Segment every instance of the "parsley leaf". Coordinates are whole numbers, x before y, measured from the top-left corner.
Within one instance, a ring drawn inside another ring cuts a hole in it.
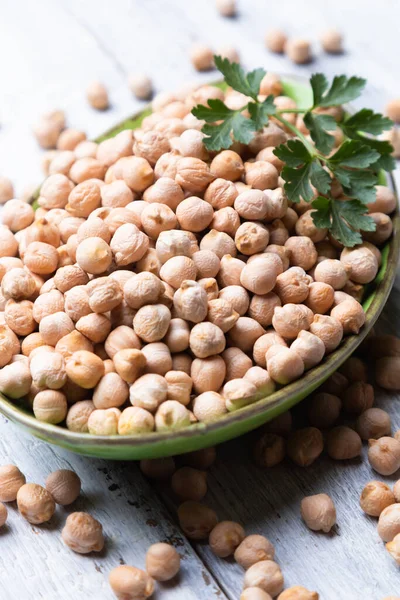
[[[330,166],[334,167],[335,165],[339,165],[343,167],[365,169],[371,165],[379,159],[379,153],[375,150],[359,141],[353,140],[346,140],[340,147],[327,161]]]
[[[371,109],[363,109],[345,119],[343,123],[343,128],[345,132],[356,133],[360,131],[373,135],[378,135],[384,131],[390,129],[393,124],[391,120],[378,113],[374,113]]]
[[[332,171],[343,187],[345,194],[351,198],[357,199],[364,204],[374,201],[376,196],[375,186],[377,183],[377,177],[376,173],[372,168],[368,169],[380,158],[380,154],[375,150],[359,141],[355,140],[348,140],[342,144],[335,154],[326,161],[328,167]]]
[[[214,56],[214,61],[217,68],[224,76],[226,83],[235,90],[243,94],[252,98],[257,101],[261,81],[267,72],[264,69],[260,68],[246,74],[243,68],[238,63],[230,63],[229,60],[220,56]]]
[[[272,152],[276,156],[290,167],[297,167],[301,165],[306,162],[311,162],[312,157],[303,143],[300,140],[296,139],[294,140],[290,140],[285,143],[280,145]]]
[[[331,131],[336,129],[336,121],[332,116],[320,114],[322,115],[315,114],[309,111],[304,115],[304,123],[310,132],[310,135],[317,149],[324,154],[328,154],[332,149],[335,141],[334,136],[328,133],[327,131]]]
[[[313,74],[310,80],[313,93],[314,101],[313,109],[318,106],[322,107],[337,106],[351,101],[357,98],[365,87],[366,80],[355,76],[349,78],[345,75],[335,76],[330,87],[327,78],[321,73]]]
[[[255,129],[260,130],[268,122],[269,116],[276,113],[276,108],[274,104],[274,96],[270,95],[261,103],[256,103],[250,102],[247,107],[250,114],[252,120],[255,124]]]
[[[346,247],[352,247],[363,242],[360,231],[375,231],[376,225],[372,218],[366,212],[366,207],[360,202],[356,200],[342,201],[322,197],[318,197],[312,204],[312,208],[317,209],[311,213],[315,224],[319,228],[328,228],[333,236]]]
[[[200,105],[195,107],[191,112],[199,119],[205,120],[207,124],[203,126],[202,130],[207,136],[204,140],[204,144],[208,150],[217,151],[231,146],[234,139],[243,143],[249,143],[255,130],[255,123],[242,115],[240,110],[233,110],[228,108],[221,100],[211,98],[208,102],[208,107]]]

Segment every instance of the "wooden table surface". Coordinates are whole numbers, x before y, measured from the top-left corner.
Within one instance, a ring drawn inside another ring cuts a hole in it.
[[[362,75],[370,80],[364,104],[381,110],[387,98],[399,95],[398,71],[400,4],[395,0],[386,0],[379,4],[357,0],[338,0],[334,2],[282,0],[274,3],[263,0],[241,0],[238,18],[226,20],[218,15],[212,0],[58,0],[18,1],[1,4],[0,34],[0,173],[12,177],[19,193],[26,185],[41,182],[40,153],[31,134],[32,123],[46,110],[57,107],[67,109],[69,125],[86,130],[93,137],[142,106],[132,98],[125,82],[128,72],[144,72],[152,75],[157,90],[171,90],[191,80],[210,80],[210,74],[195,75],[188,60],[188,49],[195,40],[217,47],[229,43],[237,47],[246,66],[307,75],[316,71]],[[110,569],[124,563],[143,567],[145,551],[152,542],[170,539],[178,548],[184,562],[177,586],[161,585],[154,598],[181,600],[239,599],[244,571],[230,560],[216,559],[205,544],[190,544],[180,532],[171,500],[145,480],[135,463],[115,463],[76,456],[22,434],[17,427],[0,416],[0,464],[16,462],[30,481],[43,483],[49,471],[60,468],[74,468],[84,482],[82,496],[72,508],[59,508],[51,521],[43,526],[29,526],[11,505],[8,525],[0,531],[0,600],[112,600],[107,578]],[[209,490],[206,501],[217,510],[220,519],[238,520],[249,533],[265,533],[276,546],[276,557],[284,572],[286,586],[300,584],[318,591],[322,600],[380,600],[389,595],[400,595],[400,574],[376,532],[376,521],[362,514],[357,502],[364,483],[376,477],[365,460],[342,465],[323,457],[309,469],[299,469],[288,463],[267,471],[256,468],[249,458],[249,436],[220,447],[217,461],[209,475]],[[106,551],[89,558],[72,553],[61,541],[60,533],[67,514],[75,510],[87,510],[102,522],[107,538]],[[290,34],[311,38],[315,44],[316,61],[311,65],[296,68],[284,58],[266,53],[262,42],[266,29],[283,26]],[[299,502],[305,494],[328,492],[337,505],[338,525],[330,536],[311,533],[299,518]],[[102,114],[88,108],[84,96],[85,85],[93,79],[100,79],[111,89],[112,109]],[[346,37],[346,53],[337,57],[323,55],[318,44],[318,33],[330,26],[341,28]],[[379,329],[400,333],[400,291],[397,282],[380,322]],[[400,428],[399,398],[379,391],[377,404],[392,414],[394,430]]]

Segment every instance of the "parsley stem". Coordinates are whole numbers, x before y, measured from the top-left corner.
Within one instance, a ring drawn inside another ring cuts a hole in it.
[[[293,125],[278,113],[272,115],[300,139],[306,147],[310,154],[314,157],[316,156],[315,148],[314,147],[299,130],[298,128]],[[283,111],[286,112],[288,111]]]

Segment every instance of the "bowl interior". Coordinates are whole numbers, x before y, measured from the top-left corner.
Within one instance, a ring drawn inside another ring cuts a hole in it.
[[[210,424],[197,423],[188,428],[175,432],[159,433],[155,432],[143,435],[106,437],[74,433],[63,427],[40,422],[20,404],[12,402],[0,394],[0,412],[33,435],[45,441],[85,455],[114,459],[128,460],[146,458],[154,458],[182,453],[217,444],[245,433],[276,417],[306,397],[327,379],[354,351],[367,335],[378,317],[384,306],[394,281],[400,246],[400,220],[398,209],[394,217],[394,229],[392,238],[382,249],[382,264],[375,280],[365,290],[363,305],[366,312],[366,323],[358,336],[348,336],[338,349],[326,357],[322,363],[309,371],[299,380],[280,389],[271,395],[232,413],[227,414],[214,423]],[[283,77],[284,93],[294,99],[301,108],[311,105],[311,89],[302,78],[295,77]],[[115,135],[122,130],[138,128],[145,117],[152,113],[149,107],[127,119],[101,136],[95,141],[101,141]],[[396,192],[393,178],[389,175],[389,183]],[[382,173],[382,183],[386,183],[386,176]],[[225,85],[217,82],[221,88]]]

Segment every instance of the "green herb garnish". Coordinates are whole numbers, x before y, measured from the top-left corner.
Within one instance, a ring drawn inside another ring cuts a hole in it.
[[[271,116],[297,137],[277,147],[273,153],[285,163],[281,175],[285,182],[284,188],[289,200],[296,203],[302,200],[310,203],[315,196],[315,189],[320,195],[312,202],[314,223],[321,228],[327,228],[334,237],[345,246],[351,247],[362,242],[360,231],[375,231],[375,223],[368,213],[367,204],[374,201],[379,170],[394,170],[394,163],[391,153],[393,149],[390,143],[373,138],[392,126],[392,122],[387,118],[368,109],[363,109],[352,115],[346,115],[337,123],[331,114],[321,113],[321,109],[338,106],[356,99],[364,89],[366,81],[358,77],[336,76],[330,85],[324,74],[315,74],[309,79],[313,95],[312,107],[304,109],[277,109],[274,104],[274,96],[269,96],[263,100],[258,100],[260,84],[266,73],[263,68],[246,73],[240,65],[215,55],[215,65],[219,69],[228,85],[248,98],[248,103],[236,110],[229,109],[221,100],[210,99],[207,106],[197,105],[191,112],[198,118],[206,122],[202,129],[205,135],[204,144],[210,151],[218,151],[230,147],[234,141],[249,144],[255,133],[266,126]],[[304,136],[298,128],[287,121],[283,115],[290,112],[302,114],[312,142]],[[333,176],[339,181],[348,200],[334,199],[330,193]],[[335,137],[331,134],[339,126],[345,137],[343,143],[333,152]]]

